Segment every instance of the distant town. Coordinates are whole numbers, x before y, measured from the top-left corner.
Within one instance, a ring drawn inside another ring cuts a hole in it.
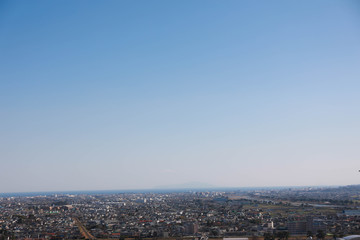
[[[279,239],[337,239],[360,234],[360,185],[337,187],[301,187],[237,190],[195,190],[150,192],[81,193],[77,194],[61,193],[4,196],[0,197],[0,239],[180,239],[197,239],[205,240],[210,238],[223,239],[231,238],[236,239],[262,239],[266,240]]]

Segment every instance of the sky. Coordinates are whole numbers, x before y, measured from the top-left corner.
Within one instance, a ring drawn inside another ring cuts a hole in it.
[[[0,5],[0,192],[141,189],[192,183],[223,187],[337,185],[360,184],[360,50],[360,5],[358,1],[323,0],[315,1],[260,1],[174,0],[85,1],[59,0],[51,1],[1,0]]]

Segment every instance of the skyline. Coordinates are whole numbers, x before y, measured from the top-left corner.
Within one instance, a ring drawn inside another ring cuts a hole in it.
[[[300,2],[202,1],[98,1],[16,1],[0,2],[0,166],[0,192],[20,192],[127,189],[147,189],[162,185],[176,185],[188,182],[201,182],[220,187],[347,185],[359,184],[360,105],[360,4],[356,1],[304,1]]]
[[[202,192],[216,192],[227,191],[225,192],[234,191],[254,191],[277,190],[285,190],[290,189],[294,191],[304,189],[333,189],[347,187],[354,187],[359,186],[359,184],[347,185],[320,185],[292,186],[257,186],[249,187],[245,186],[241,187],[226,187],[216,186],[204,184],[206,186],[197,186],[193,187],[186,183],[172,186],[155,186],[151,188],[138,189],[104,189],[100,190],[96,189],[80,190],[82,189],[74,190],[43,191],[17,192],[0,192],[0,197],[26,197],[46,195],[59,194],[72,194],[79,195],[84,194],[86,195],[99,194],[138,193],[171,193]]]

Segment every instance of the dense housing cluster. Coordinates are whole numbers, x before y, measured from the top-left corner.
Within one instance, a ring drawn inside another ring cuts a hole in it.
[[[52,239],[61,238],[71,239],[88,238],[175,238],[190,237],[194,238],[207,237],[262,237],[269,239],[296,236],[300,238],[308,238],[312,237],[324,238],[327,234],[334,238],[352,234],[360,234],[359,188],[355,186],[349,189],[339,188],[313,189],[307,188],[251,190],[213,191],[197,191],[145,193],[119,193],[55,194],[36,196],[9,196],[0,198],[0,239],[15,238],[19,239],[32,238]]]

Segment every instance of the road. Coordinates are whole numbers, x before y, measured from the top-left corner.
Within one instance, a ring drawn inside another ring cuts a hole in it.
[[[77,217],[72,217],[72,218],[75,222],[80,231],[80,232],[85,239],[96,239],[95,237],[90,234],[90,233],[80,221]]]

